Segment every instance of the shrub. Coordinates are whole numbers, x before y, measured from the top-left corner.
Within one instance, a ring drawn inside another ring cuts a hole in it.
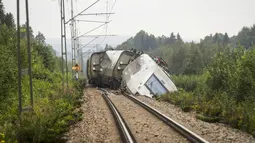
[[[171,78],[175,84],[178,88],[181,88],[188,92],[191,92],[195,90],[199,87],[204,87],[205,82],[207,78],[207,74],[202,74],[204,75],[189,75],[191,76],[185,75],[177,75],[171,76]]]
[[[172,93],[168,94],[167,94],[160,96],[159,100],[164,101],[166,101],[176,105],[180,106],[183,111],[187,112],[191,110],[196,103],[196,99],[195,101],[193,94],[188,92],[186,92],[181,89],[178,90],[180,91]]]
[[[164,100],[179,106],[185,111],[189,111],[191,109],[195,110],[199,113],[196,118],[209,122],[222,122],[230,125],[233,127],[241,129],[248,132],[255,136],[255,89],[255,49],[252,49],[246,52],[243,48],[239,48],[232,50],[226,48],[225,51],[218,53],[213,59],[211,66],[205,71],[203,75],[193,75],[189,76],[185,75],[172,76],[173,81],[180,90],[177,92],[161,96],[159,100]]]

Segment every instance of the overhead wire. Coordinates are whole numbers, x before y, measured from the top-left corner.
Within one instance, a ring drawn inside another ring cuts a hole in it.
[[[113,4],[109,13],[113,13],[112,12],[117,0],[115,0]],[[106,15],[106,21],[109,21],[110,17],[111,14],[107,14],[109,15]],[[107,36],[108,28],[108,24],[104,27],[106,28],[105,31],[105,36],[106,34]],[[106,35],[103,40],[101,41],[99,45],[100,45],[106,40]],[[107,0],[106,13],[108,13],[108,2]]]
[[[108,14],[106,14],[106,18],[105,25],[104,34],[105,32],[104,39],[97,45],[100,45],[106,40],[107,36],[106,36],[108,32],[108,24],[110,21],[109,22],[110,16],[115,6],[117,0],[114,0],[114,2],[110,9],[110,13]],[[108,13],[109,9],[108,4],[108,0],[107,0],[106,7],[106,13]],[[89,32],[85,32],[87,33],[80,35],[82,36],[75,37],[77,38],[81,37],[86,34],[91,32],[90,30]],[[88,7],[87,9],[89,8],[93,5],[99,1],[100,0],[97,0],[97,1]],[[96,37],[96,38],[92,40],[92,41],[87,44],[89,44],[95,40],[99,38],[100,37]],[[76,1],[76,10],[78,7],[77,0]],[[102,26],[101,24],[100,26],[92,30],[93,31],[98,28]],[[79,21],[77,21],[77,26],[79,25]],[[82,13],[81,11],[80,13],[76,14],[78,15]]]
[[[99,44],[100,47],[102,43],[106,40],[107,30],[108,24],[106,24],[104,28],[105,30],[105,35],[103,39]],[[107,0],[106,5],[106,13],[108,13],[108,0]],[[105,21],[108,21],[108,14],[106,14],[106,18]]]

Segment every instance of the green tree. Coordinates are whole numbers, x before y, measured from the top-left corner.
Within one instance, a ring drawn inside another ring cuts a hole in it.
[[[3,101],[3,98],[6,97],[12,93],[16,88],[16,75],[17,71],[16,66],[17,65],[16,60],[16,54],[12,54],[16,52],[14,37],[13,38],[14,34],[13,31],[9,30],[6,25],[4,25],[0,27],[0,51],[0,58],[1,56],[0,65],[0,84],[3,86],[0,86],[0,100]],[[0,107],[1,109],[1,105]]]
[[[4,6],[2,2],[2,0],[0,0],[0,25],[4,23],[5,14],[4,10]]]
[[[229,37],[227,33],[224,34],[223,44],[225,47],[228,43],[229,45],[229,40],[230,42]]]
[[[251,29],[248,27],[243,27],[241,31],[239,32],[237,36],[237,40],[240,44],[241,45],[245,47],[247,49],[251,47],[252,46],[251,43],[251,31],[250,33]]]
[[[45,40],[46,40],[44,35],[39,31],[37,35],[35,36],[35,40],[40,43],[43,44],[45,44]]]
[[[11,13],[8,13],[5,15],[4,22],[9,28],[14,28],[15,26],[13,15]]]
[[[176,41],[176,37],[173,32],[172,32],[168,41],[168,44],[174,44]]]
[[[183,43],[183,41],[179,33],[177,33],[177,42]]]
[[[194,74],[198,74],[202,73],[202,69],[204,68],[203,57],[201,52],[199,48],[196,44],[192,43],[190,49],[189,53],[188,51],[188,55],[185,59],[182,67],[182,73],[188,75]]]
[[[218,44],[218,46],[220,42],[218,41],[220,41],[219,36],[219,34],[217,32],[213,37],[213,42]]]
[[[49,45],[43,45],[40,43],[36,43],[34,47],[34,52],[35,50],[36,54],[42,58],[42,60],[44,67],[51,71],[53,71],[56,63],[55,62],[53,52],[52,54],[53,48]]]

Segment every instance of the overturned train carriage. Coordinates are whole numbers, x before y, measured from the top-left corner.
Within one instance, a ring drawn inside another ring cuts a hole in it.
[[[110,51],[98,52],[92,54],[90,58],[88,59],[87,64],[87,77],[89,81],[90,84],[94,84],[101,87],[108,87],[112,89],[116,89],[120,87],[121,81],[122,72],[125,67],[138,56],[134,53],[130,51],[118,50],[114,50]]]
[[[164,68],[158,65],[151,57],[146,54],[142,54],[128,65],[126,67],[123,71],[122,78],[122,87],[124,87],[130,92],[133,94],[137,94],[144,95],[150,97],[165,94],[165,93],[177,91],[177,89],[173,82],[172,82],[168,73],[166,72]]]

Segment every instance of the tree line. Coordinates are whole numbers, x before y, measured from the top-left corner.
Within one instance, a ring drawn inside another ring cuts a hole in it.
[[[242,46],[246,49],[250,49],[254,46],[255,28],[255,24],[251,27],[246,27],[242,28],[240,32],[235,36],[229,37],[227,33],[217,33],[206,36],[198,42],[185,42],[179,33],[175,34],[171,33],[169,37],[164,35],[157,37],[151,34],[149,34],[142,30],[133,37],[124,42],[120,45],[115,48],[120,49],[135,49],[143,51],[153,56],[159,56],[163,58],[168,64],[170,73],[173,74],[186,74],[190,75],[195,74],[202,74],[204,67],[207,67],[211,62],[212,58],[216,53],[220,52],[229,47],[234,48]]]

